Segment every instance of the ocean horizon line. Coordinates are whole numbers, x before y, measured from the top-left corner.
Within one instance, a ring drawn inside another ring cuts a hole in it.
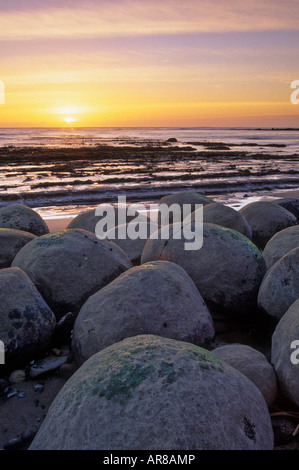
[[[280,127],[266,126],[68,126],[64,125],[60,126],[29,126],[23,125],[21,126],[0,126],[0,129],[62,129],[66,130],[79,129],[217,129],[258,130],[282,130],[299,131],[299,127],[293,127],[285,126]]]

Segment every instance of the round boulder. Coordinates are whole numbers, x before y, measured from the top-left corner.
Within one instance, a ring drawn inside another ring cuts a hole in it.
[[[72,229],[77,228],[86,230],[90,232],[95,233],[95,226],[99,219],[95,217],[95,209],[90,209],[92,210],[84,211],[72,219],[71,222],[67,225],[67,229]]]
[[[299,199],[297,198],[282,198],[278,199],[273,201],[273,202],[286,209],[290,212],[294,214],[297,219],[299,220]]]
[[[141,260],[142,263],[159,259],[173,262],[183,267],[191,277],[202,296],[205,300],[229,312],[240,315],[249,311],[256,306],[258,290],[266,270],[265,262],[259,250],[247,237],[236,231],[215,224],[203,223],[203,240],[202,247],[198,249],[187,249],[187,241],[184,234],[184,228],[179,224],[170,225],[170,239],[160,239],[161,228],[158,232],[159,239],[149,238],[144,248]],[[191,224],[191,230],[194,234],[197,229],[195,224]],[[200,237],[200,228],[197,236]]]
[[[72,347],[77,363],[81,364],[87,359],[100,350],[127,337],[143,334],[153,334],[193,343],[201,345],[214,337],[214,326],[210,313],[196,287],[186,271],[176,264],[164,261],[158,261],[131,268],[98,292],[89,298],[80,311],[74,325]]]
[[[28,207],[21,204],[11,204],[11,205],[4,207],[0,209],[0,228],[6,228],[19,230],[31,233],[35,235],[40,236],[49,233],[49,229],[46,223],[38,213],[32,209]]]
[[[55,316],[27,275],[20,268],[8,268],[0,270],[0,338],[5,346],[5,363],[7,367],[12,367],[23,364],[45,350],[49,346],[55,330],[56,324]]]
[[[265,355],[250,346],[242,344],[229,344],[216,348],[211,352],[220,359],[233,367],[250,379],[260,391],[264,397],[268,407],[272,405],[275,400],[277,393],[277,379],[272,365],[270,364]]]
[[[30,233],[19,230],[0,228],[0,269],[10,267],[13,260],[22,247],[32,240],[36,238],[36,236]]]
[[[258,304],[261,309],[271,316],[280,319],[292,304],[299,296],[299,247],[298,247],[288,253],[275,263],[267,272],[260,287],[258,295]]]
[[[203,222],[211,223],[230,228],[237,231],[241,233],[251,240],[252,237],[252,232],[250,227],[248,223],[242,214],[234,209],[228,206],[222,204],[216,203],[208,204],[203,206]],[[196,216],[192,212],[191,219],[193,222]]]
[[[290,307],[280,320],[272,336],[271,359],[274,369],[276,373],[279,387],[283,396],[290,400],[299,408],[299,375],[298,371],[299,363],[299,298]]]
[[[263,396],[249,379],[202,348],[188,343],[152,335],[142,335],[125,339],[99,352],[86,361],[67,382],[55,398],[38,432],[28,450],[233,450],[272,450],[274,445],[273,433],[269,413]]]
[[[255,201],[241,208],[239,212],[243,215],[249,224],[252,230],[252,241],[262,250],[270,239],[278,232],[286,228],[297,224],[297,219],[293,214],[282,207],[272,202],[264,201]]]
[[[88,297],[110,282],[120,274],[130,268],[132,264],[126,254],[115,244],[107,240],[99,240],[93,233],[79,229],[73,229],[42,236],[30,242],[22,248],[16,256],[12,264],[24,270],[32,280],[59,320],[62,316],[71,311],[73,314],[77,314],[79,310]]]
[[[181,219],[182,221],[188,213],[193,212],[198,209],[197,205],[204,205],[209,204],[214,202],[212,199],[194,191],[184,191],[167,195],[161,198],[159,202],[159,206],[158,223],[166,223],[179,222],[179,220],[174,220],[172,212],[167,211],[164,213],[165,208],[170,208],[173,204],[177,205],[180,211]],[[184,213],[184,205],[187,212],[187,213]]]
[[[299,247],[299,226],[297,225],[285,229],[275,234],[268,242],[263,250],[263,254],[266,264],[268,270],[280,259],[286,254],[290,251],[298,247]]]

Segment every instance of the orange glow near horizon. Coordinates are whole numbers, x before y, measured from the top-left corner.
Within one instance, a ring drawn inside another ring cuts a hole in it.
[[[282,4],[277,0],[252,0],[245,4],[239,0],[219,0],[215,9],[210,1],[204,0],[200,2],[167,0],[163,3],[153,0],[141,4],[135,0],[114,0],[113,5],[113,22],[111,21],[112,7],[109,1],[98,2],[90,0],[83,4],[77,0],[52,0],[51,7],[34,0],[15,0],[14,5],[0,6],[2,23],[0,33],[1,80],[5,83],[5,104],[0,106],[0,127],[57,127],[70,125],[74,127],[151,126],[270,126],[298,127],[298,106],[290,104],[291,82],[299,78],[296,59],[299,55],[298,28],[299,4],[294,0],[288,0]]]

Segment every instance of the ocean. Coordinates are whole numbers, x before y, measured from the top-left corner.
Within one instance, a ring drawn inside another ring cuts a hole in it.
[[[62,128],[0,128],[0,207],[15,202],[23,203],[39,211],[45,218],[59,215],[74,214],[103,202],[117,202],[117,195],[126,195],[129,200],[150,203],[171,192],[186,190],[194,190],[213,197],[220,202],[225,202],[237,208],[262,194],[284,190],[299,188],[299,129],[257,128],[170,128],[77,128],[66,127]]]
[[[183,145],[188,142],[197,142],[196,148],[202,148],[205,142],[224,142],[228,144],[241,145],[243,150],[252,151],[259,149],[267,153],[273,153],[273,148],[277,154],[299,153],[299,129],[259,128],[216,128],[210,127],[186,128],[182,127],[176,128],[169,127],[157,128],[152,127],[130,128],[123,127],[107,128],[74,128],[66,127],[62,128],[0,128],[0,146],[63,148],[93,147],[99,145],[113,145],[117,146],[130,145],[144,145],[148,143],[162,142],[175,137],[179,144]]]

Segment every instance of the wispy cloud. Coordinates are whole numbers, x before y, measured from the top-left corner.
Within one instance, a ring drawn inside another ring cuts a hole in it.
[[[221,0],[213,2],[206,0],[199,1],[189,0],[167,0],[162,2],[157,0],[150,0],[143,2],[136,0],[104,0],[100,2],[91,2],[65,1],[39,2],[39,8],[34,1],[21,3],[19,9],[8,10],[0,11],[0,39],[7,40],[43,38],[94,37],[132,35],[204,32],[251,31],[297,29],[298,25],[299,4],[297,0],[250,0],[246,2],[242,0]]]

